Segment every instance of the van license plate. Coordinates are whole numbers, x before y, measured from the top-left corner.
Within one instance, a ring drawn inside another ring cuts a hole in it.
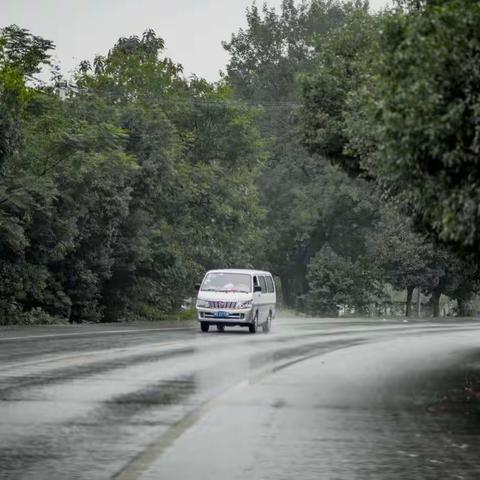
[[[214,313],[214,316],[218,318],[227,318],[229,317],[229,313],[224,311],[218,311]]]

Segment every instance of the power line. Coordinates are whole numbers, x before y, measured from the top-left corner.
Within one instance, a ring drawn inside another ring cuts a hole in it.
[[[178,105],[194,104],[216,107],[245,107],[253,109],[296,109],[304,107],[301,103],[291,101],[261,102],[250,101],[237,99],[227,100],[216,99],[216,100],[192,96],[183,98],[170,98],[159,95],[145,95],[137,97],[145,100],[149,100],[153,98],[160,104]],[[117,97],[120,96],[115,92],[106,90],[94,91],[84,88],[77,88],[76,86],[70,85],[71,86],[57,88],[57,94],[66,99],[70,92],[76,95],[93,95]]]

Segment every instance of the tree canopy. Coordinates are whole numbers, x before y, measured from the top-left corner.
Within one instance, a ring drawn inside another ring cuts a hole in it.
[[[456,301],[458,314],[468,314],[469,302],[478,290],[478,191],[479,5],[465,0],[402,1],[384,12],[371,13],[365,1],[284,0],[279,10],[253,4],[246,12],[247,25],[222,44],[229,55],[226,72],[217,83],[183,75],[183,67],[165,54],[165,42],[153,30],[119,39],[106,54],[80,62],[73,79],[63,79],[51,61],[54,44],[15,25],[0,30],[0,323],[111,321],[162,317],[165,313],[177,311],[205,270],[217,267],[253,267],[271,270],[278,278],[286,306],[321,315],[399,313],[399,295],[405,315],[411,315],[413,290],[422,293],[432,314],[439,315],[441,294]],[[36,78],[42,68],[52,67],[52,81],[41,83]]]
[[[6,152],[1,187],[1,288],[0,315],[2,323],[61,317],[74,321],[91,321],[154,317],[176,309],[191,292],[196,279],[207,268],[239,264],[252,265],[262,214],[254,181],[264,158],[263,145],[254,121],[254,113],[233,100],[229,87],[223,83],[212,85],[197,79],[185,80],[181,74],[181,67],[163,55],[163,41],[150,30],[141,37],[121,38],[105,57],[96,58],[92,67],[84,61],[80,66],[73,86],[60,93],[56,87],[29,88],[26,70],[5,63],[2,72],[11,72],[18,79],[16,103],[7,111],[16,129],[18,140]],[[35,71],[30,59],[38,47],[22,31],[13,39],[10,33],[4,37],[5,52],[15,49],[25,52],[30,71]],[[37,55],[38,63],[46,60],[46,55]],[[16,45],[26,38],[23,50]],[[10,124],[1,132],[7,134]]]

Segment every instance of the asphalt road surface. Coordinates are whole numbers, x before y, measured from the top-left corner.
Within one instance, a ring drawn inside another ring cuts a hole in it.
[[[219,332],[200,333],[194,323],[170,325],[112,325],[0,329],[0,479],[159,479],[163,480],[328,479],[480,479],[479,432],[480,404],[480,322],[396,322],[377,320],[334,320],[280,317],[273,324],[272,333],[251,335],[239,328]]]

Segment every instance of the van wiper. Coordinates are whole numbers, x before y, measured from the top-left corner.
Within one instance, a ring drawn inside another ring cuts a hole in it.
[[[250,293],[249,291],[233,289],[217,289],[209,288],[207,289],[202,289],[202,291],[206,291],[225,292],[231,292],[238,293],[236,292],[245,293]]]
[[[219,290],[217,291],[224,292],[241,293],[250,293],[249,291],[234,289],[234,288],[232,289],[225,289]]]

